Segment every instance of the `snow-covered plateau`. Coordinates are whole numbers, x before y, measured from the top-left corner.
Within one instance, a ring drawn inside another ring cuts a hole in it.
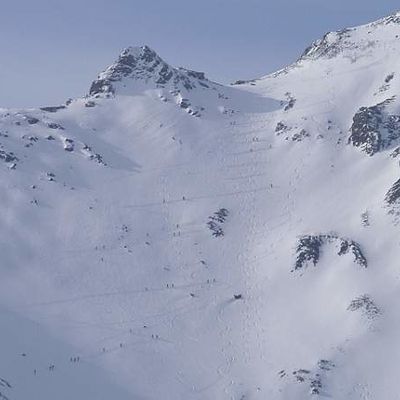
[[[397,387],[400,370],[400,238],[400,71],[400,12],[370,24],[330,33],[312,44],[295,63],[271,75],[226,86],[211,81],[202,73],[171,66],[147,46],[128,48],[92,84],[86,97],[68,100],[64,105],[34,109],[0,109],[0,400],[295,400],[326,398],[341,400],[400,400]]]

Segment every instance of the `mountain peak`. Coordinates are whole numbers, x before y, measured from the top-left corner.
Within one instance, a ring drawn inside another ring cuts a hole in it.
[[[146,45],[142,45],[144,46],[130,46],[124,49],[121,53],[120,57],[129,56],[131,56],[141,58],[145,57],[145,55],[149,55],[156,56],[156,52]]]
[[[398,11],[386,17],[380,19],[372,24],[400,24],[400,11]]]
[[[381,43],[388,43],[393,40],[397,41],[400,34],[400,11],[367,24],[332,32],[329,32],[323,36],[323,38],[315,41],[306,49],[298,61],[303,61],[308,59],[333,58],[341,54],[350,52],[352,57],[357,53],[359,54],[367,52],[376,47]]]
[[[117,60],[103,72],[99,74],[98,78],[92,83],[89,93],[91,96],[110,95],[114,95],[118,90],[118,86],[126,87],[131,83],[137,81],[141,81],[146,84],[158,87],[170,86],[174,90],[179,90],[181,86],[187,90],[191,90],[199,84],[203,87],[207,85],[202,81],[206,81],[204,73],[189,70],[182,68],[174,68],[167,63],[153,50],[145,44],[144,46],[130,47],[125,48],[120,54]]]
[[[167,65],[157,54],[156,52],[146,45],[142,46],[128,47],[123,50],[120,54],[118,59],[113,66],[122,68],[122,72],[129,73],[135,69],[139,69],[146,65],[163,64]]]

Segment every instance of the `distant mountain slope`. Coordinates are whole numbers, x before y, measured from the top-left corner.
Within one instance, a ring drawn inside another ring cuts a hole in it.
[[[308,48],[297,62],[278,73],[229,87],[209,81],[204,74],[170,66],[148,47],[127,48],[92,84],[86,97],[67,101],[65,105],[22,110],[0,109],[0,248],[2,256],[0,288],[1,316],[0,399],[23,400],[29,392],[35,398],[110,399],[191,399],[286,400],[316,398],[349,399],[394,399],[397,395],[397,342],[400,331],[397,314],[398,272],[400,115],[398,65],[400,45],[400,17],[397,13],[377,22],[328,34]]]

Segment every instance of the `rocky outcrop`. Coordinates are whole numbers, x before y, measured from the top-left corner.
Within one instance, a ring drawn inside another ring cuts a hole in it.
[[[141,47],[130,47],[124,50],[120,55],[117,61],[100,74],[96,80],[92,83],[89,93],[90,96],[109,95],[114,95],[116,92],[116,82],[140,81],[153,84],[157,87],[168,87],[171,89],[185,89],[189,91],[197,87],[209,88],[209,82],[203,73],[185,69],[172,67],[164,61],[151,49],[146,45]]]
[[[363,151],[370,156],[374,155],[378,152],[388,148],[400,139],[400,116],[387,113],[386,108],[395,98],[390,98],[383,102],[371,107],[363,107],[354,115],[352,125],[350,129],[351,133],[349,139],[349,143]]]
[[[211,216],[209,218],[209,222],[208,220],[207,225],[211,232],[214,237],[220,237],[224,236],[224,232],[222,226],[226,221],[227,218],[229,214],[228,210],[224,208],[221,208]]]
[[[374,302],[369,295],[365,294],[352,300],[348,307],[348,311],[353,311],[351,312],[360,311],[367,319],[371,320],[374,319],[382,313],[379,308]]]
[[[384,202],[389,214],[396,215],[397,217],[400,213],[400,179],[398,179],[392,186],[388,191],[385,196]]]
[[[321,235],[306,235],[299,238],[296,250],[296,259],[293,271],[297,271],[306,269],[311,264],[315,266],[318,264],[323,246],[330,244],[336,245],[338,250],[337,255],[340,256],[350,253],[353,255],[354,261],[357,264],[365,268],[367,267],[367,260],[363,253],[359,244],[352,240],[342,238],[334,234],[323,234]]]
[[[388,25],[393,24],[397,25],[400,24],[400,12],[397,12],[393,14],[388,16],[369,24],[370,27],[375,27],[383,25]]]
[[[63,141],[63,147],[65,151],[72,152],[74,151],[74,141],[72,139],[68,138],[64,138]]]
[[[66,108],[66,106],[62,105],[60,106],[55,106],[41,107],[40,110],[52,113],[54,113],[61,110]]]
[[[279,371],[278,376],[282,379],[290,379],[296,383],[303,385],[307,385],[309,389],[309,393],[312,395],[318,395],[326,391],[325,386],[325,382],[329,372],[335,368],[335,365],[332,361],[324,359],[320,359],[315,367],[311,370],[303,368],[292,371],[291,373],[284,370]]]
[[[330,32],[324,35],[323,38],[316,41],[311,44],[303,53],[300,58],[300,60],[325,58],[328,59],[333,58],[343,51],[343,49],[348,48],[353,48],[355,45],[351,39],[351,35],[352,29],[345,29],[340,31],[334,32]]]
[[[2,147],[0,144],[0,159],[7,163],[18,161],[18,159],[14,153],[12,152],[8,152],[1,148]]]
[[[385,197],[385,201],[387,205],[393,205],[400,202],[400,179],[394,183],[387,193]]]
[[[348,50],[356,50],[361,53],[369,48],[373,48],[377,42],[367,37],[354,38],[352,33],[361,28],[347,28],[339,31],[325,33],[323,38],[313,42],[303,53],[298,61],[303,61],[309,59],[313,60],[322,58],[327,59],[331,59]],[[383,25],[398,24],[400,23],[400,13],[396,13],[364,26],[363,28],[370,29],[376,28]]]
[[[64,130],[64,127],[57,123],[51,122],[50,122],[47,124],[48,128],[56,130]]]
[[[88,159],[92,160],[103,166],[107,166],[107,165],[102,156],[103,155],[97,154],[99,153],[94,152],[92,148],[86,144],[83,145],[82,153],[86,156],[88,157]]]

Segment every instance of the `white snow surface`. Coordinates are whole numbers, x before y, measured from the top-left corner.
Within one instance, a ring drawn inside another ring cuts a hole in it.
[[[353,118],[361,108],[386,103],[384,114],[400,116],[399,88],[400,16],[396,14],[381,21],[329,35],[314,44],[295,64],[275,74],[239,85],[222,86],[187,70],[168,67],[180,79],[157,83],[160,69],[149,69],[142,57],[144,47],[124,50],[141,62],[113,83],[113,92],[101,92],[70,101],[63,109],[0,110],[0,248],[1,252],[0,309],[0,399],[19,400],[107,399],[162,400],[285,400],[317,398],[348,400],[398,399],[400,321],[397,314],[400,283],[397,202],[389,205],[384,196],[400,177],[396,152],[399,129],[395,127],[388,142],[371,156],[350,141]],[[318,260],[305,262],[302,268],[295,268],[299,244],[304,237],[320,238]],[[368,265],[360,265],[351,250],[340,255],[342,242],[353,243],[360,250]],[[221,208],[228,211],[221,223],[215,215]],[[110,79],[110,68],[97,78]],[[222,235],[212,235],[220,227]]]

